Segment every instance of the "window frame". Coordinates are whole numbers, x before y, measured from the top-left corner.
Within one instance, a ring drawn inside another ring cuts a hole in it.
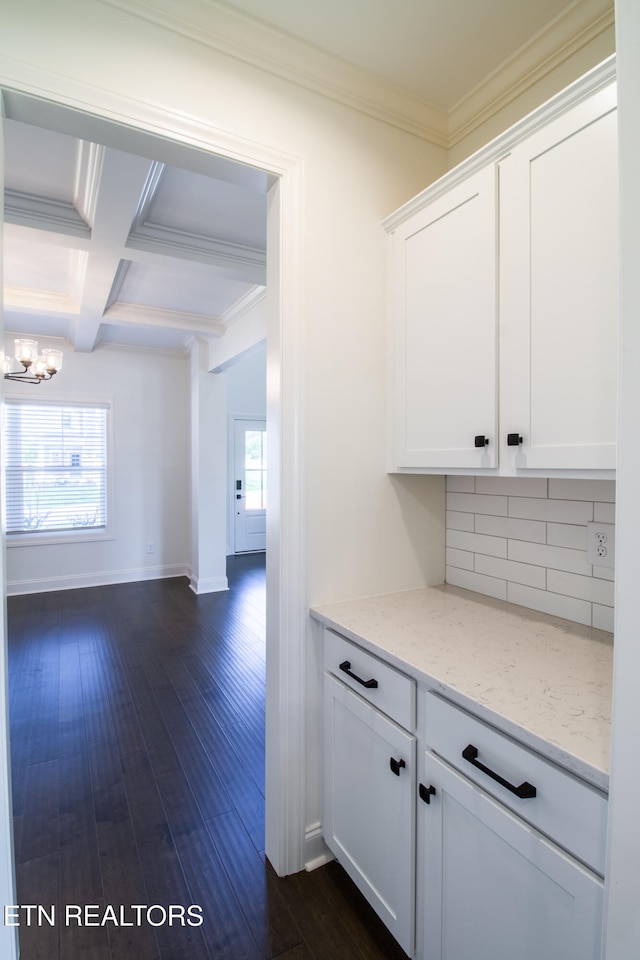
[[[98,528],[81,528],[65,530],[37,531],[8,533],[6,521],[6,504],[3,502],[3,529],[5,533],[5,540],[7,548],[29,546],[95,542],[115,539],[114,504],[114,449],[113,436],[114,404],[112,397],[97,396],[80,398],[76,396],[70,397],[61,394],[45,397],[41,395],[24,397],[13,392],[5,393],[3,406],[14,405],[30,405],[63,407],[100,408],[106,410],[105,438],[106,448],[105,491],[106,526]],[[6,445],[9,441],[6,423],[3,427],[3,441]],[[2,485],[6,496],[7,492],[6,473],[3,469]],[[45,389],[41,384],[36,390]]]

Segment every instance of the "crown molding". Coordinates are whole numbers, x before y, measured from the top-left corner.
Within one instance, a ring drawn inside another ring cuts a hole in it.
[[[577,0],[485,79],[447,113],[362,69],[213,0],[109,0],[99,1],[191,39],[223,54],[319,94],[448,150],[533,86],[590,42],[613,27],[614,20],[614,0]]]
[[[448,140],[448,119],[445,112],[362,69],[213,0],[111,0],[99,0],[105,4],[186,37],[228,56],[278,77],[440,146],[446,147]]]
[[[86,239],[91,239],[91,228],[72,203],[50,199],[10,189],[5,189],[5,221],[20,226]]]
[[[227,310],[222,315],[221,320],[226,331],[235,323],[239,320],[266,298],[266,287],[261,285],[256,285],[240,298]]]
[[[74,191],[74,205],[88,226],[93,227],[105,151],[104,147],[96,143],[80,140],[78,146],[78,152]]]
[[[210,317],[200,314],[194,314],[183,311],[176,311],[122,302],[118,301],[108,308],[101,318],[102,322],[114,324],[130,324],[140,326],[153,326],[188,331],[193,334],[211,338],[221,337],[225,331],[225,324],[217,317]]]
[[[615,111],[617,102],[616,77],[616,59],[613,55],[600,64],[458,164],[386,218],[381,224],[387,233],[392,233],[399,225],[476,172],[491,163],[496,163],[524,139],[568,110],[595,94],[602,95],[604,108]]]
[[[11,285],[4,285],[4,306],[7,311],[15,311],[45,313],[67,315],[71,314],[78,315],[80,310],[78,302],[66,293],[56,291],[36,290],[30,288]]]
[[[600,36],[615,28],[613,0],[577,0],[518,50],[450,110],[449,118],[449,147],[451,148],[541,81],[554,70]]]

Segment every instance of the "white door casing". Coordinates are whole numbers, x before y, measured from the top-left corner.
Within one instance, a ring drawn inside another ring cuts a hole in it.
[[[176,148],[205,152],[262,169],[275,180],[268,194],[267,246],[267,366],[268,400],[267,421],[271,448],[267,532],[267,697],[265,850],[268,858],[279,876],[296,872],[304,866],[304,784],[305,700],[299,695],[305,684],[304,647],[298,639],[305,634],[307,611],[304,569],[301,448],[302,424],[300,268],[301,175],[299,159],[211,126],[196,117],[105,89],[17,60],[4,60],[0,65],[0,85],[15,97],[28,96],[51,108],[69,133],[69,124],[91,123],[91,137],[103,126],[138,141],[148,135],[170,142]],[[10,797],[7,759],[0,757],[0,816]],[[0,723],[5,725],[8,711],[6,688],[0,689]],[[3,587],[7,576],[2,568]]]
[[[10,753],[8,711],[7,640],[5,551],[4,544],[0,550],[0,579],[2,583],[2,607],[0,611],[0,836],[6,840],[0,846],[0,902],[5,905],[16,904],[11,786],[10,771]],[[15,960],[18,956],[17,928],[1,924],[0,929],[0,954],[8,960]],[[0,183],[4,183],[4,154],[3,133],[4,111],[0,95]],[[0,301],[0,342],[4,348],[4,328],[3,305]],[[0,194],[0,221],[4,221],[4,190]],[[2,238],[0,234],[0,284],[2,280]],[[0,472],[0,496],[4,495],[4,481]],[[3,385],[0,389],[0,402],[4,402]],[[0,431],[2,421],[0,416]]]

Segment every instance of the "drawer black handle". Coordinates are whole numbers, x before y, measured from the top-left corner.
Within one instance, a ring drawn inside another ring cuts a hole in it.
[[[462,757],[467,761],[521,799],[527,799],[536,797],[537,792],[535,787],[526,781],[517,786],[511,784],[499,775],[478,761],[478,749],[474,746],[470,744],[462,751]]]
[[[520,433],[508,433],[507,436],[507,446],[518,446],[523,443],[523,437],[518,434]]]
[[[476,435],[474,439],[474,446],[477,448],[483,448],[489,444],[489,440],[486,436],[482,435]]]
[[[378,687],[378,681],[374,679],[364,680],[351,671],[351,665],[350,661],[346,660],[339,665],[339,669],[344,672],[359,683],[366,688],[370,689]]]
[[[401,768],[405,768],[406,766],[404,759],[397,760],[391,756],[390,761],[390,768],[393,773],[399,777]]]

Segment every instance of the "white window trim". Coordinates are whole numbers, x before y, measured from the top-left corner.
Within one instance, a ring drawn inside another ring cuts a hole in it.
[[[105,527],[98,529],[59,531],[47,531],[27,533],[6,533],[6,524],[3,519],[5,530],[5,540],[7,548],[25,547],[106,541],[115,539],[114,496],[114,484],[115,480],[113,431],[114,413],[114,402],[113,397],[98,396],[72,397],[61,394],[47,397],[37,396],[24,397],[16,392],[7,391],[4,399],[23,404],[31,403],[35,405],[51,404],[56,406],[103,407],[107,410],[106,423],[106,445],[107,449],[106,482],[106,499],[107,523]],[[43,389],[41,384],[36,390]]]

